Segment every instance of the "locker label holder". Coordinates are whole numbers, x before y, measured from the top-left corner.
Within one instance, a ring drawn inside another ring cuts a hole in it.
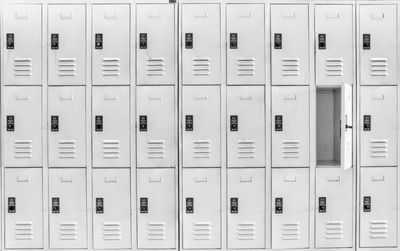
[[[142,49],[147,49],[147,33],[140,33],[139,36],[139,48]]]
[[[54,50],[58,50],[59,48],[59,34],[55,33],[51,34],[51,49]]]
[[[185,130],[188,131],[193,131],[193,115],[186,115],[185,118]]]
[[[6,36],[7,49],[14,49],[14,33],[7,33]]]
[[[275,214],[282,214],[283,212],[283,198],[275,198]]]
[[[193,49],[193,33],[185,33],[185,48],[188,49]]]
[[[237,49],[238,47],[238,34],[236,33],[230,33],[230,49]]]
[[[370,34],[363,34],[363,49],[366,50],[370,50],[371,48],[371,41]]]
[[[371,115],[364,115],[363,118],[363,130],[366,131],[371,131]]]
[[[283,131],[283,116],[281,115],[275,115],[275,131]]]
[[[236,115],[231,115],[230,118],[230,131],[238,131],[238,116]]]
[[[140,115],[139,118],[139,131],[143,132],[147,131],[147,116],[145,115]]]
[[[8,197],[8,213],[16,213],[16,198],[14,197]]]
[[[280,33],[275,33],[274,36],[274,49],[282,49],[282,34]]]
[[[319,213],[326,213],[326,208],[327,204],[326,197],[319,197],[318,200],[318,206],[319,204],[318,209]]]
[[[98,115],[96,116],[95,117],[95,131],[98,132],[102,132],[103,130],[103,116]]]
[[[146,197],[141,197],[140,200],[140,213],[143,214],[147,214],[148,212],[148,198]]]
[[[321,50],[325,50],[326,48],[326,34],[318,34],[318,48]]]
[[[96,214],[103,214],[104,212],[104,199],[102,198],[96,198]]]
[[[57,197],[53,197],[52,200],[52,213],[56,213],[56,214],[60,213],[60,199]]]
[[[230,209],[231,214],[238,214],[238,198],[230,198],[230,204],[231,202]]]
[[[15,119],[13,115],[8,115],[6,116],[7,124],[7,131],[12,132],[15,130]]]
[[[189,214],[193,214],[194,212],[194,200],[191,196],[190,198],[186,198],[186,213]]]
[[[364,196],[363,199],[363,212],[371,212],[371,197],[369,196]]]
[[[58,132],[59,130],[59,116],[51,116],[51,131],[54,132]]]
[[[95,49],[103,49],[103,34],[101,33],[96,33],[95,36]]]

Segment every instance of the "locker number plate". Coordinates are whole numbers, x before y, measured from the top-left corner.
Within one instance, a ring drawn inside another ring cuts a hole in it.
[[[363,201],[363,211],[366,212],[371,212],[371,197],[369,196],[364,196]]]
[[[104,202],[103,198],[96,198],[96,214],[103,214],[104,212]]]
[[[14,33],[7,33],[6,35],[7,49],[14,49]]]
[[[7,131],[14,131],[15,129],[15,120],[13,115],[8,115],[7,117],[6,115],[7,125]]]
[[[59,34],[51,34],[51,49],[54,50],[58,50],[59,48]]]
[[[366,131],[371,131],[371,115],[364,115],[363,120],[363,130]]]
[[[283,198],[275,198],[275,214],[282,214],[283,212]]]
[[[186,198],[186,213],[189,214],[193,214],[194,210],[194,199],[192,198]]]
[[[370,44],[371,42],[370,38],[370,34],[363,34],[363,49],[366,50],[370,50]]]
[[[14,197],[8,197],[8,213],[16,213],[16,198]]]
[[[318,48],[321,50],[325,50],[326,48],[326,34],[318,34]]]
[[[188,49],[193,49],[193,33],[186,33],[185,36],[185,48]]]
[[[238,34],[236,33],[230,33],[230,49],[237,49],[238,47]]]
[[[54,132],[58,132],[59,130],[59,116],[51,116],[51,131]]]
[[[57,197],[53,197],[52,200],[52,213],[58,213],[56,214],[60,213],[60,199]]]
[[[238,131],[238,116],[236,115],[231,115],[230,118],[230,131]]]
[[[318,199],[319,205],[319,209],[318,207],[319,213],[326,213],[326,197],[319,197]]]
[[[185,127],[186,131],[193,131],[193,115],[186,115],[185,118]]]
[[[140,49],[147,49],[147,33],[140,33],[139,38],[139,45]]]
[[[95,131],[98,132],[102,132],[103,130],[103,116],[95,116]]]
[[[230,201],[231,205],[230,206],[230,210],[231,214],[237,214],[238,212],[238,198],[231,198]]]
[[[275,115],[275,131],[283,131],[283,116],[281,115]]]
[[[140,213],[145,214],[149,213],[148,212],[148,198],[144,197],[141,197],[140,200]]]
[[[95,36],[95,49],[103,49],[103,34],[101,33],[96,33]]]
[[[275,33],[274,36],[274,48],[277,49],[282,49],[282,34],[280,33]]]
[[[140,115],[139,118],[139,131],[147,131],[147,116],[145,115]]]

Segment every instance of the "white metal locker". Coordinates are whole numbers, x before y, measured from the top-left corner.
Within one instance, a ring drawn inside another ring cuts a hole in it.
[[[343,84],[341,91],[341,120],[340,124],[341,128],[341,140],[340,144],[341,148],[341,167],[346,170],[353,167],[353,91],[352,89],[353,87],[347,84]]]
[[[174,86],[137,86],[136,90],[137,94],[136,104],[137,114],[137,136],[136,140],[137,144],[136,151],[137,163],[137,167],[172,167],[176,166],[176,138],[175,101],[175,91]]]
[[[265,248],[265,222],[266,218],[265,211],[265,187],[265,168],[244,168],[242,169],[228,169],[228,179],[227,203],[228,249],[235,249],[242,248],[249,249],[261,249]]]
[[[2,18],[3,22],[2,31],[3,46],[2,66],[3,84],[8,85],[20,84],[25,85],[42,85],[42,4],[4,4],[3,9]]]
[[[5,247],[7,249],[17,249],[21,248],[26,249],[36,249],[43,248],[43,221],[42,188],[42,168],[5,168],[4,173],[5,189],[4,193],[5,199],[5,229],[4,233]]]
[[[227,145],[228,167],[265,167],[265,111],[264,86],[227,86]]]
[[[360,85],[397,85],[397,70],[398,66],[397,59],[397,50],[398,46],[397,37],[397,5],[374,4],[372,5],[359,5],[359,17],[360,72]]]
[[[138,42],[136,45],[137,68],[136,72],[137,76],[137,85],[144,85],[149,84],[162,85],[167,84],[172,85],[176,85],[176,37],[175,33],[177,28],[176,23],[175,8],[174,4],[137,4],[136,19],[136,38]]]
[[[183,169],[182,213],[183,248],[186,249],[217,249],[221,248],[221,218],[220,169],[218,168],[198,168],[194,169]]]
[[[397,141],[398,127],[397,118],[398,114],[397,105],[397,87],[393,86],[362,86],[360,92],[360,115],[361,123],[360,127],[361,161],[360,159],[361,166],[397,166]]]
[[[183,108],[182,124],[183,132],[183,167],[219,167],[221,164],[221,146],[220,131],[221,127],[220,108],[220,87],[216,86],[183,86]]]
[[[397,189],[398,185],[397,176],[397,167],[369,168],[361,168],[360,220],[360,247],[397,247],[397,211]]]
[[[93,233],[94,249],[127,249],[131,248],[131,216],[130,169],[113,169],[93,169]]]
[[[315,5],[315,39],[316,43],[315,47],[316,73],[316,83],[317,85],[345,83],[354,84],[354,75],[355,70],[354,61],[355,56],[354,53],[354,14],[353,5],[336,5]]]
[[[82,168],[70,168],[54,169],[49,169],[49,230],[50,248],[87,248],[87,240],[88,236],[87,229],[87,217],[86,206],[87,202],[86,187],[86,169]]]
[[[177,201],[175,195],[175,169],[171,168],[166,169],[137,169],[137,222],[138,248],[155,248],[172,249],[176,247],[176,219]]]
[[[309,167],[309,140],[310,131],[309,110],[309,86],[272,86],[272,145],[276,147],[272,147],[272,167]]]
[[[75,86],[71,87],[65,86],[58,86],[56,87],[48,87],[48,147],[49,145],[48,153],[49,167],[86,167],[86,162],[86,101],[85,86]]]
[[[271,59],[273,63],[271,68],[272,80],[272,85],[309,85],[309,61],[309,25],[308,20],[309,18],[308,5],[303,5],[271,4],[271,40]]]
[[[256,84],[265,85],[265,8],[264,4],[227,4],[226,10],[227,16],[227,33],[226,41],[228,42],[227,49],[227,84]]]
[[[48,79],[49,85],[86,85],[86,80],[85,74],[86,70],[86,6],[83,4],[52,4],[48,6]]]
[[[352,247],[353,243],[353,201],[352,170],[344,170],[340,168],[316,168],[316,175],[315,222],[316,233],[315,246],[318,248],[341,248]]]
[[[40,86],[22,86],[18,87],[12,86],[6,86],[3,90],[3,113],[2,117],[3,129],[3,159],[4,167],[42,167],[42,162],[42,91]]]
[[[104,85],[108,84],[117,85],[128,85],[130,82],[130,4],[94,4],[92,7],[92,81],[93,85]]]
[[[284,169],[280,168],[278,169],[272,169],[272,249],[278,249],[301,248],[309,248],[309,168],[288,168]]]
[[[182,64],[183,84],[221,84],[221,37],[220,4],[182,4],[181,20],[182,24]]]
[[[93,167],[130,167],[130,90],[129,86],[110,86],[104,87],[97,86],[92,88],[92,151]]]

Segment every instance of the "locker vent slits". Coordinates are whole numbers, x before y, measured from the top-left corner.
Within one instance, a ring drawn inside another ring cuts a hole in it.
[[[253,140],[238,140],[237,145],[238,149],[238,158],[255,158],[255,148],[256,150],[255,141]]]
[[[369,228],[370,238],[375,239],[384,239],[388,237],[388,228],[387,221],[385,220],[371,220],[370,223]]]
[[[166,223],[164,222],[148,222],[147,227],[147,239],[152,240],[165,240],[166,238]]]
[[[75,222],[61,222],[59,225],[59,239],[62,240],[76,240],[78,239],[77,234],[77,223]]]
[[[121,235],[121,223],[119,222],[104,222],[103,225],[103,239],[107,241],[108,240],[121,240],[122,236]]]
[[[147,76],[163,76],[165,73],[165,59],[162,57],[158,57],[160,58],[148,58],[147,61]]]
[[[151,159],[160,159],[165,158],[165,141],[163,140],[149,140],[147,144],[147,150],[148,158]]]
[[[193,61],[193,75],[198,76],[207,76],[211,75],[211,63],[210,58],[194,58]]]
[[[211,141],[209,140],[195,140],[193,143],[193,157],[196,158],[210,158],[211,156]]]
[[[195,222],[193,225],[193,229],[192,236],[194,240],[210,240],[211,238],[211,232],[212,228],[211,226],[211,222]]]
[[[118,140],[103,140],[103,147],[102,151],[103,155],[102,155],[104,159],[116,159],[120,158],[120,141]]]
[[[326,222],[325,223],[325,238],[328,239],[343,239],[343,228],[344,230],[343,222],[341,221],[328,221]]]
[[[64,158],[76,158],[76,141],[74,140],[59,140],[58,145],[58,154],[59,158],[63,159]]]
[[[14,76],[32,76],[32,59],[30,58],[14,58]]]
[[[75,76],[76,74],[76,59],[74,58],[59,58],[58,61],[58,74],[60,77],[64,77]]]
[[[33,240],[33,236],[34,230],[33,222],[15,222],[15,236],[16,240]]]
[[[238,239],[241,240],[255,240],[255,230],[256,232],[255,222],[238,222],[237,225],[237,231]]]
[[[255,74],[255,58],[240,58],[237,60],[238,68],[237,75],[240,76],[254,76]]]
[[[343,59],[341,58],[327,58],[326,61],[326,75],[329,76],[343,76]]]
[[[300,239],[300,223],[298,222],[293,222],[291,223],[282,223],[281,230],[281,236],[283,240],[296,240]]]
[[[119,76],[120,74],[120,59],[118,58],[103,58],[102,61],[102,75],[105,76]]]
[[[283,140],[282,143],[282,154],[283,158],[299,158],[300,148],[300,142],[297,140]]]
[[[388,74],[388,65],[387,58],[372,58],[370,59],[370,63],[371,75],[374,76],[387,76]]]
[[[14,154],[15,158],[32,158],[32,140],[14,140]]]
[[[374,158],[384,158],[388,157],[388,140],[386,139],[371,139],[370,142],[370,156]]]
[[[281,63],[282,75],[285,76],[298,76],[300,75],[299,60],[298,58],[283,58]]]

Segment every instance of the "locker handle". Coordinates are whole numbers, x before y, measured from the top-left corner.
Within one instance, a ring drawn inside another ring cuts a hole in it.
[[[341,180],[341,176],[337,176],[335,177],[327,177],[327,181],[330,182],[339,182]]]
[[[199,18],[203,18],[208,17],[208,13],[206,12],[195,12],[194,15],[194,17]]]
[[[289,95],[284,95],[284,100],[296,100],[297,98],[296,94],[287,94]]]
[[[31,178],[29,177],[19,177],[18,175],[17,180],[17,182],[30,182]]]
[[[109,95],[105,94],[103,98],[105,99],[103,100],[117,100],[118,98],[118,96],[116,95]]]
[[[69,94],[71,95],[60,95],[60,100],[64,101],[67,100],[73,100],[74,97],[73,94]]]
[[[148,99],[151,100],[162,100],[162,95],[149,95]]]
[[[194,178],[195,182],[208,182],[208,181],[207,177],[200,178],[196,177]]]
[[[240,182],[252,182],[253,180],[252,176],[248,177],[243,177],[241,176],[240,178]]]
[[[338,13],[327,13],[326,16],[327,18],[334,19],[339,19],[340,18],[340,14]]]
[[[117,15],[116,12],[112,12],[114,13],[104,13],[104,19],[117,19]]]
[[[15,18],[18,19],[28,19],[29,17],[29,16],[28,12],[20,13],[16,12],[15,14]]]
[[[16,98],[16,100],[29,100],[30,96],[28,95],[18,95],[17,93]]]
[[[60,18],[65,20],[68,19],[72,19],[73,17],[73,13],[61,13],[59,14]]]
[[[149,182],[152,183],[161,183],[162,182],[162,178],[161,177],[155,178],[149,177]]]
[[[114,183],[118,182],[118,178],[117,177],[113,177],[111,178],[105,177],[104,180],[105,183]]]
[[[60,179],[62,183],[73,183],[74,179],[73,177],[61,177]]]
[[[250,95],[242,95],[240,96],[240,100],[252,100],[252,95],[248,94]]]
[[[380,182],[385,181],[385,176],[372,176],[371,179],[373,182]]]
[[[296,16],[295,12],[291,12],[293,13],[282,13],[281,16],[283,18],[295,18]]]
[[[384,15],[385,17],[384,13],[371,13],[371,19],[375,20],[379,20],[384,19]]]
[[[372,100],[384,100],[385,96],[384,98],[384,94],[380,94],[382,95],[372,95]]]
[[[293,176],[291,177],[284,177],[284,182],[297,182],[297,176]]]
[[[252,12],[248,12],[246,13],[238,13],[238,17],[241,18],[248,18],[252,17]]]
[[[204,94],[202,95],[197,95],[195,96],[195,100],[207,100],[208,98],[208,94]]]
[[[160,18],[162,15],[162,13],[160,12],[155,13],[149,12],[148,16],[151,18]]]

